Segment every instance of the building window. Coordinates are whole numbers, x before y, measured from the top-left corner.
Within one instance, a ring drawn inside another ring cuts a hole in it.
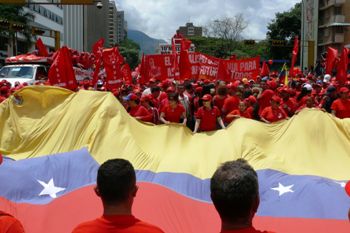
[[[342,7],[334,7],[334,14],[337,15],[342,15]]]

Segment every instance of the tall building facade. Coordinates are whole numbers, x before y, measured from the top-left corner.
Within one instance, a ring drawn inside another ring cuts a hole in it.
[[[190,22],[185,24],[187,25],[185,26],[180,26],[178,30],[182,35],[186,37],[197,36],[201,36],[203,35],[203,31],[202,27],[197,27],[193,25],[194,24]]]
[[[338,49],[339,51],[344,47],[350,47],[350,0],[302,0],[302,18],[301,59],[303,67],[308,67],[315,64],[316,60],[320,58],[323,53],[327,51],[328,46]]]
[[[30,23],[34,28],[44,29],[45,33],[40,36],[36,36],[41,38],[43,42],[49,49],[54,50],[56,46],[56,39],[59,44],[57,46],[62,46],[64,41],[64,26],[63,17],[64,19],[63,11],[63,7],[60,5],[30,4],[26,6],[25,5],[24,10],[34,16],[34,21]],[[46,0],[47,3],[52,1]],[[58,32],[60,33],[55,33],[54,31]]]
[[[124,17],[124,11],[117,11],[117,25],[116,29],[117,33],[117,43],[119,43],[126,39],[127,35],[127,24]]]
[[[111,47],[115,46],[118,43],[117,28],[118,19],[117,12],[116,4],[115,4],[114,0],[110,0],[109,4],[108,21],[109,19],[108,26],[108,46]]]

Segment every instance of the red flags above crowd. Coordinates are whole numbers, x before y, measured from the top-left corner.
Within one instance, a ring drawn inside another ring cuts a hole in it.
[[[190,49],[192,42],[189,40],[185,38],[184,37],[181,41],[180,63],[179,67],[180,75],[180,79],[184,80],[185,79],[190,79],[192,74],[191,68],[191,64],[189,60],[189,56],[188,51]]]
[[[121,68],[121,71],[123,79],[126,84],[132,84],[132,79],[131,70],[129,64],[125,63]]]
[[[332,71],[335,65],[335,62],[338,55],[338,53],[337,49],[331,48],[333,47],[329,47],[327,48],[326,65],[326,74],[328,74],[332,75]]]
[[[338,63],[337,70],[337,79],[340,84],[344,84],[346,82],[347,74],[349,59],[348,57],[349,49],[345,48],[344,47],[340,58],[340,62]]]
[[[36,46],[38,50],[38,55],[44,57],[48,57],[49,55],[47,49],[43,43],[41,39],[42,38],[38,38],[36,42]]]
[[[122,85],[122,82],[121,77],[122,77],[120,64],[121,60],[121,56],[117,47],[113,47],[113,48],[103,50],[103,56],[102,54],[104,66],[106,71],[106,87],[107,89],[112,91],[112,90],[116,89]]]
[[[298,36],[296,36],[294,41],[294,45],[292,53],[292,59],[289,75],[293,77],[295,75],[294,72],[294,67],[297,57],[299,49],[299,41]]]
[[[266,62],[264,60],[262,67],[260,75],[263,77],[267,76],[271,73],[270,72],[269,68]]]
[[[96,42],[93,46],[93,50],[92,51],[95,57],[94,66],[95,64],[95,69],[93,75],[92,84],[93,86],[97,83],[98,79],[98,74],[99,74],[102,63],[102,55],[104,40],[102,37],[101,39]]]
[[[50,68],[48,75],[48,79],[51,85],[57,86],[65,88],[72,90],[76,90],[77,86],[77,84],[73,67],[71,55],[67,47],[62,47],[57,53],[57,54]]]

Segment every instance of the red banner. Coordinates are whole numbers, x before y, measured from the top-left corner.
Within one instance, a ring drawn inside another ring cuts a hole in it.
[[[115,47],[107,49],[103,49],[103,61],[106,72],[106,87],[107,89],[112,91],[116,89],[121,86],[123,81],[122,78],[121,68],[119,63],[120,59],[119,50]]]
[[[227,68],[229,76],[227,80],[225,81],[240,80],[243,78],[251,79],[256,80],[257,76],[259,75],[260,67],[260,58],[258,55],[257,57],[246,59],[227,61],[226,62],[227,64]]]
[[[222,80],[228,81],[245,78],[254,79],[254,81],[259,74],[260,66],[260,57],[240,60],[225,60],[213,57],[200,53],[188,53],[188,59],[181,59],[181,62],[187,61],[185,65],[180,63],[180,67],[184,66],[191,71],[188,75],[186,71],[185,79],[191,77],[197,79]],[[171,55],[146,55],[143,60],[144,68],[142,68],[148,72],[144,72],[143,79],[148,80],[152,78],[159,80],[172,79],[180,78],[178,72],[174,73],[173,63],[174,56],[170,54]],[[175,57],[179,61],[180,55]]]

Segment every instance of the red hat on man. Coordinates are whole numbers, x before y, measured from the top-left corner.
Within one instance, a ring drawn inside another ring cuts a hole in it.
[[[273,101],[279,103],[281,103],[281,98],[279,96],[275,95],[270,99]]]
[[[339,93],[349,93],[349,89],[346,87],[342,87],[341,89],[340,87]]]
[[[209,94],[205,94],[202,98],[203,101],[211,101],[212,100],[212,96]]]

